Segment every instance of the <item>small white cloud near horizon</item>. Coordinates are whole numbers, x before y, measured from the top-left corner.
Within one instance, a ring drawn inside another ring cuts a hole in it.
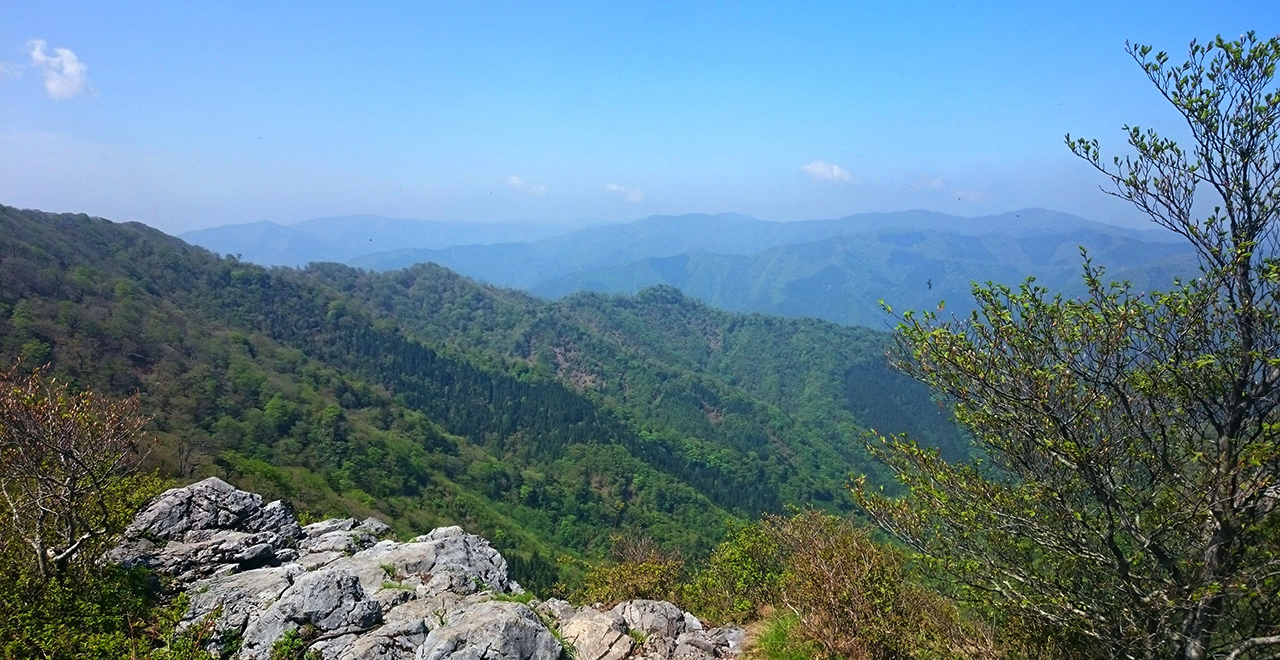
[[[533,184],[516,175],[512,175],[506,181],[507,186],[514,191],[535,196],[543,196],[546,192],[546,187],[541,184]]]
[[[857,184],[861,182],[851,173],[838,165],[822,160],[816,160],[800,167],[801,171],[816,181],[849,184]]]
[[[933,176],[923,175],[918,177],[911,183],[911,187],[917,188],[937,190],[943,188],[946,182],[944,178],[940,176]]]
[[[952,193],[956,195],[956,199],[965,202],[978,202],[985,201],[986,197],[984,194],[978,191],[968,190],[957,190]]]
[[[84,93],[86,89],[85,73],[87,68],[71,50],[66,48],[54,48],[52,57],[45,50],[47,45],[44,40],[36,39],[29,42],[31,60],[31,64],[43,73],[45,90],[49,98],[59,100],[69,99]]]
[[[606,191],[618,194],[621,198],[630,203],[638,203],[646,199],[643,191],[638,188],[628,187],[613,183],[605,183],[605,189]]]

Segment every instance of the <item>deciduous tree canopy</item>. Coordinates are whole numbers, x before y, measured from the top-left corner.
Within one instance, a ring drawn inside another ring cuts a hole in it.
[[[979,309],[967,318],[942,320],[935,314],[902,314],[896,365],[954,403],[957,419],[973,433],[984,460],[951,464],[901,438],[881,438],[874,448],[910,490],[909,498],[889,500],[861,483],[854,491],[876,521],[919,552],[966,597],[1009,620],[1026,619],[1078,658],[1273,658],[1280,643],[1280,441],[1276,426],[1280,384],[1280,100],[1274,88],[1280,38],[1261,42],[1251,33],[1235,41],[1192,42],[1188,59],[1180,65],[1145,45],[1128,51],[1190,128],[1190,147],[1139,127],[1126,127],[1133,154],[1104,163],[1096,141],[1067,139],[1073,151],[1107,175],[1120,197],[1193,244],[1201,260],[1201,277],[1149,295],[1105,280],[1104,270],[1084,262],[1088,296],[1064,300],[1029,281],[1016,289],[994,284],[974,287]],[[1214,211],[1199,216],[1197,193],[1209,193]]]

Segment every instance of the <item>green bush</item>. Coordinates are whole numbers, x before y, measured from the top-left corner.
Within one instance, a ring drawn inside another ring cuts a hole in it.
[[[571,601],[588,604],[601,603],[608,605],[631,599],[646,599],[678,601],[684,562],[678,555],[663,550],[649,539],[634,540],[615,535],[610,561],[590,568],[584,577],[582,586],[571,595]]]
[[[308,652],[307,648],[318,634],[314,626],[307,624],[300,628],[289,630],[274,642],[270,650],[269,660],[319,660],[321,655],[318,650]]]
[[[786,635],[795,648],[828,660],[918,660],[938,658],[991,658],[998,657],[984,630],[964,618],[953,603],[909,579],[904,555],[895,549],[874,543],[866,531],[849,520],[809,510],[789,518],[769,516],[763,522],[764,533],[777,543],[785,561],[778,599],[779,608],[795,614],[798,620]]]
[[[764,622],[751,650],[750,658],[762,660],[813,660],[819,653],[812,643],[800,637],[798,633],[800,618],[793,614],[771,617]]]
[[[29,572],[12,570],[14,562],[4,562],[6,570],[0,570],[0,616],[0,655],[7,660],[65,658],[111,659],[128,657],[135,648],[136,639],[146,634],[156,600],[149,576],[141,570],[79,568],[51,579],[43,580]]]
[[[716,548],[703,568],[697,572],[681,593],[683,604],[700,615],[717,622],[743,623],[757,618],[761,608],[777,602],[783,577],[783,559],[777,541],[760,525],[742,525],[731,531],[726,541]]]
[[[578,603],[612,603],[637,598],[668,600],[713,622],[761,623],[754,653],[768,660],[925,660],[948,658],[979,660],[1000,657],[987,630],[959,610],[954,603],[914,580],[903,552],[874,542],[867,531],[849,519],[810,510],[788,517],[767,515],[760,523],[732,528],[727,538],[691,576],[684,575],[684,561],[649,542],[615,539],[611,561],[589,568],[583,586],[572,597]]]

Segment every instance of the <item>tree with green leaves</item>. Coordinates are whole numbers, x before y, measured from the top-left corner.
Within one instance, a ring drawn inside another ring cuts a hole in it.
[[[1016,289],[991,283],[973,287],[978,307],[969,317],[942,319],[935,313],[901,314],[892,362],[954,404],[956,420],[970,431],[983,458],[953,464],[901,437],[877,437],[871,450],[895,472],[908,494],[896,499],[856,482],[854,495],[877,523],[912,548],[965,599],[1061,655],[1109,658],[1243,659],[1280,657],[1280,288],[1280,100],[1275,83],[1280,37],[1262,41],[1251,33],[1233,41],[1192,42],[1188,59],[1178,65],[1146,45],[1126,49],[1185,122],[1191,138],[1186,147],[1152,130],[1126,126],[1132,154],[1104,161],[1097,141],[1066,138],[1072,151],[1108,177],[1112,193],[1192,243],[1200,257],[1200,278],[1172,282],[1167,292],[1138,293],[1126,283],[1106,284],[1104,270],[1084,259],[1087,295],[1068,300],[1028,281]]]

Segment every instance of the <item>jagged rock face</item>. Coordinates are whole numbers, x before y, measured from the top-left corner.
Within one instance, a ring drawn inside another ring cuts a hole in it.
[[[578,652],[578,660],[622,660],[630,654],[634,645],[625,621],[614,612],[604,613],[589,608],[569,618],[558,626],[565,640],[574,645]]]
[[[382,609],[378,601],[369,598],[355,575],[341,570],[307,572],[300,576],[251,624],[244,629],[241,651],[250,657],[268,657],[272,643],[291,630],[310,625],[325,639],[370,630],[382,621]]]
[[[219,654],[231,652],[243,660],[267,660],[274,644],[293,630],[326,660],[558,660],[563,650],[551,629],[575,647],[578,660],[626,660],[630,658],[706,660],[734,655],[741,649],[743,632],[736,628],[704,630],[696,618],[667,602],[630,600],[605,613],[556,600],[524,604],[494,597],[524,592],[508,575],[506,560],[483,539],[455,527],[443,527],[403,543],[383,538],[392,530],[379,520],[327,520],[301,528],[289,507],[280,501],[263,504],[261,497],[212,478],[184,488],[168,490],[137,516],[111,557],[125,564],[144,565],[170,578],[190,597],[184,627],[215,616],[219,632],[209,650]],[[632,633],[646,641],[636,645]]]
[[[415,660],[557,660],[562,648],[545,624],[526,606],[521,603],[489,601],[465,609],[450,616],[445,624],[431,631],[414,655]]]
[[[647,637],[653,636],[675,638],[686,631],[685,613],[673,604],[662,601],[642,600],[631,600],[618,605],[611,611],[622,618],[630,629],[640,631]]]
[[[187,487],[167,490],[138,515],[125,532],[121,545],[109,555],[112,559],[126,563],[144,565],[183,584],[215,574],[278,565],[297,557],[292,547],[303,532],[289,506],[279,500],[264,505],[261,495],[241,491],[217,478],[210,478]]]

